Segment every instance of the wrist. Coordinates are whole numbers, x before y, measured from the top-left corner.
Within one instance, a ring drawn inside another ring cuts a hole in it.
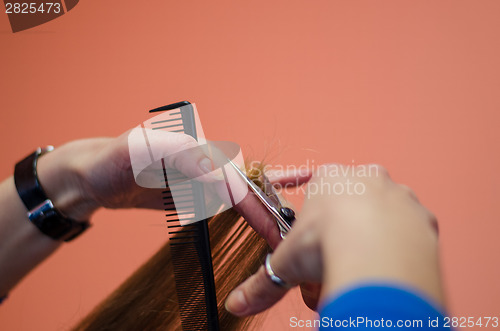
[[[58,210],[65,216],[78,221],[83,221],[88,220],[95,210],[99,207],[86,188],[85,178],[83,169],[84,159],[88,152],[83,144],[77,142],[73,142],[62,146],[40,157],[38,161],[37,170],[39,181],[47,196]]]

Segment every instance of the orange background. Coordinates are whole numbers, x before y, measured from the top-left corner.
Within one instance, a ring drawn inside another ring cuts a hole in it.
[[[150,108],[186,99],[196,103],[208,139],[240,142],[246,156],[274,155],[272,164],[303,164],[308,162],[381,163],[389,169],[393,178],[414,188],[423,203],[439,216],[443,272],[449,300],[449,310],[453,316],[500,316],[499,220],[500,64],[500,4],[499,0],[461,1],[411,0],[327,1],[109,1],[82,1],[72,11],[49,23],[24,32],[12,34],[6,14],[0,13],[0,67],[1,151],[0,178],[12,175],[14,163],[37,147],[92,136],[115,136],[145,120]],[[0,309],[0,330],[66,330],[80,319],[165,241],[167,232],[161,226],[161,211],[100,211],[93,219],[94,227],[75,242],[66,245],[33,272],[12,293]],[[285,302],[269,314],[263,330],[288,330],[290,316],[310,316],[298,299]]]

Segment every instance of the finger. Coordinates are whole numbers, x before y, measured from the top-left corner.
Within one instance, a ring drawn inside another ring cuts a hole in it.
[[[164,167],[171,170],[169,174],[167,171],[167,177],[173,173],[171,169],[175,169],[189,178],[196,178],[200,180],[210,181],[211,176],[206,174],[212,172],[211,161],[204,152],[203,149],[194,138],[188,135],[184,134],[165,131],[147,129],[140,127],[136,127],[121,137],[120,142],[122,148],[119,149],[127,152],[130,166],[137,184],[143,187],[150,188],[161,188],[164,173],[163,171]],[[118,151],[118,154],[123,154]]]
[[[175,169],[179,171],[189,178],[197,178],[211,172],[213,168],[212,162],[207,156],[197,141],[192,137],[185,134],[162,131],[156,131],[145,129],[148,138],[150,149],[155,160],[159,160],[164,159],[165,167]]]
[[[226,310],[237,316],[247,316],[256,314],[270,307],[280,300],[286,293],[289,289],[276,285],[270,280],[266,274],[263,266],[253,275],[229,294],[225,304]]]
[[[271,248],[275,249],[282,239],[280,235],[276,220],[263,205],[261,201],[253,194],[249,192],[248,194],[235,208],[254,229],[258,233],[267,240]],[[299,171],[283,172],[270,172],[268,179],[275,185],[290,186],[295,186],[300,185],[308,181],[312,177],[312,172],[308,169],[304,169]]]
[[[277,248],[271,257],[270,262],[272,269],[276,275],[288,284],[298,284],[306,282],[320,282],[322,272],[318,242],[314,231],[309,231],[307,226],[301,228],[293,229],[288,233],[287,237]],[[239,316],[245,316],[257,313],[269,308],[281,299],[288,289],[278,286],[269,279],[264,270],[264,268],[260,268],[258,272],[237,287],[228,297],[226,302],[226,306],[229,311]]]
[[[234,208],[254,230],[266,240],[272,249],[275,249],[282,240],[280,235],[278,226],[275,219],[272,215],[257,197],[253,193],[249,192],[247,196],[239,203]]]
[[[286,171],[280,171],[282,170],[274,171],[270,171],[266,172],[266,175],[271,182],[276,186],[281,187],[290,187],[299,186],[303,184],[308,182],[312,176],[312,170],[305,168],[307,169],[297,169]]]

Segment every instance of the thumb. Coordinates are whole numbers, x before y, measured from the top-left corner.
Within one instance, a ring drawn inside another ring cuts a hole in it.
[[[307,282],[320,282],[322,274],[321,259],[319,248],[318,241],[314,232],[309,231],[307,227],[303,226],[294,228],[289,232],[286,238],[277,248],[270,258],[269,263],[274,274],[280,278],[286,283],[291,285],[295,285]],[[235,315],[240,316],[246,316],[256,314],[271,307],[283,297],[289,289],[275,284],[267,274],[264,265],[258,271],[230,293],[226,301],[226,309]],[[301,221],[297,218],[295,225]]]
[[[127,144],[130,159],[130,163],[136,183],[142,187],[153,188],[162,188],[163,176],[163,167],[168,169],[168,176],[174,178],[184,175],[188,178],[203,178],[210,181],[206,175],[212,171],[211,166],[211,162],[197,141],[191,136],[184,134],[165,131],[147,129],[140,127],[136,127],[128,132],[125,142],[122,138],[122,142]],[[178,175],[175,173],[182,173]]]
[[[271,307],[283,297],[288,292],[289,288],[282,287],[273,283],[267,275],[264,266],[261,266],[258,271],[230,293],[226,301],[225,308],[231,313],[238,316],[243,316],[254,315]],[[289,282],[282,278],[287,283]]]

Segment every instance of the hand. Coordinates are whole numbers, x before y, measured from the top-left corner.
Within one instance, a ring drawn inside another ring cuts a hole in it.
[[[39,175],[41,183],[58,208],[68,216],[77,219],[88,219],[92,213],[100,207],[111,208],[142,208],[163,209],[161,190],[141,187],[135,183],[129,152],[129,131],[116,138],[94,138],[70,142],[41,157],[39,161]],[[189,178],[197,178],[206,181],[215,180],[206,177],[207,173],[212,171],[206,156],[198,146],[197,140],[187,135],[175,134],[166,137],[164,133],[160,136],[149,135],[151,144],[155,144],[163,155],[175,155],[167,158],[167,167],[176,169]],[[234,208],[249,222],[252,227],[264,237],[274,249],[281,240],[275,220],[258,200],[250,194]],[[299,185],[307,181],[311,176],[310,172],[287,174],[272,178],[273,183]],[[216,186],[226,187],[225,183],[219,180]],[[190,153],[176,153],[184,150],[190,150]]]
[[[99,207],[112,208],[144,208],[163,209],[163,203],[160,192],[165,188],[152,189],[139,186],[135,180],[131,162],[130,149],[141,150],[145,146],[139,146],[142,142],[130,138],[131,130],[115,138],[95,138],[73,141],[58,148],[40,158],[38,167],[41,184],[46,189],[48,196],[55,200],[57,207],[70,216],[76,219],[86,219]],[[149,142],[155,145],[156,158],[160,159],[165,156],[166,167],[178,170],[188,178],[200,178],[205,176],[202,180],[209,181],[211,177],[207,177],[211,163],[194,138],[183,134],[149,130],[148,134]],[[157,173],[163,178],[161,163]],[[178,152],[190,150],[184,154]]]
[[[138,186],[135,181],[129,154],[128,132],[116,138],[95,138],[72,141],[39,158],[37,167],[38,177],[46,194],[60,211],[66,216],[79,221],[88,220],[95,211],[101,207],[112,208],[163,208],[161,189],[151,189]],[[7,272],[0,273],[0,296],[8,292],[31,270],[59,247],[62,242],[53,240],[42,233],[26,220],[26,210],[16,191],[13,176],[0,183],[0,241],[2,248],[0,252],[0,267]],[[165,162],[167,167],[175,168],[189,178],[196,178],[203,181],[216,180],[207,176],[206,157],[193,138],[186,135],[177,134],[167,139],[156,141],[160,146],[159,154],[172,155]],[[274,248],[280,240],[275,221],[256,198],[249,194],[236,208],[254,228],[266,238]],[[275,180],[294,183],[307,181],[311,174],[303,174],[299,176],[278,178]],[[188,150],[193,147],[189,153],[175,153],[179,151]]]
[[[392,282],[405,284],[424,292],[439,303],[443,301],[439,270],[436,224],[435,217],[421,205],[411,190],[392,181],[386,171],[380,166],[360,166],[356,168],[331,164],[321,168],[309,183],[307,198],[294,226],[284,241],[277,248],[271,257],[271,265],[275,273],[289,284],[322,283],[321,301],[343,288],[363,282]],[[258,272],[235,289],[228,297],[226,304],[228,310],[239,316],[252,315],[269,308],[283,297],[287,290],[271,283],[262,266]]]

